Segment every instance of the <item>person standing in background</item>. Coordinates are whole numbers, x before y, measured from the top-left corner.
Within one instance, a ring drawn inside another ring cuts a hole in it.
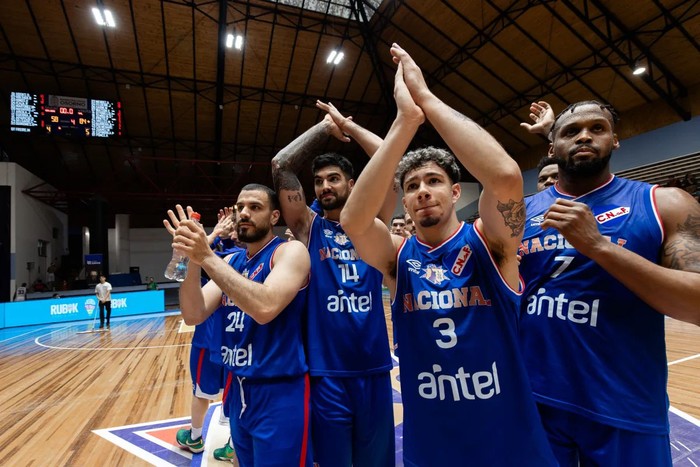
[[[100,315],[100,329],[104,329],[105,320],[105,316],[104,312],[106,307],[106,321],[107,329],[110,328],[111,304],[111,295],[112,287],[110,283],[106,281],[106,277],[103,273],[99,278],[99,282],[94,289],[98,300]]]

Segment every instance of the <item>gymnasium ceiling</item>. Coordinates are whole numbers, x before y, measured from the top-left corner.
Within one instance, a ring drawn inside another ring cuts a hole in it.
[[[90,198],[105,199],[111,213],[131,213],[131,227],[159,226],[165,211],[177,202],[189,203],[205,214],[205,223],[212,223],[214,210],[231,203],[241,186],[251,181],[271,184],[270,161],[277,151],[323,117],[313,105],[317,99],[331,102],[362,125],[383,136],[394,116],[392,89],[394,68],[387,50],[392,42],[398,42],[414,56],[437,95],[487,128],[525,169],[533,167],[546,142],[519,129],[531,101],[543,98],[560,110],[570,102],[592,98],[612,103],[628,123],[625,136],[696,116],[700,75],[700,1],[664,0],[232,0],[10,0],[0,2],[0,143],[4,159],[18,163],[52,185],[31,187],[25,191],[77,217],[85,213]],[[124,111],[124,137],[74,140],[57,136],[32,136],[9,132],[9,98],[11,90],[121,101]],[[91,10],[96,6],[110,9],[115,19],[116,28],[97,26]],[[366,159],[353,144],[329,143],[328,149],[343,151],[360,167]],[[427,127],[418,134],[417,144],[442,144],[434,131]],[[242,50],[224,46],[227,33],[244,35]],[[341,48],[345,59],[336,66],[326,62],[330,50]],[[631,71],[638,62],[646,64],[647,72],[635,77]],[[302,178],[310,191],[309,175]]]

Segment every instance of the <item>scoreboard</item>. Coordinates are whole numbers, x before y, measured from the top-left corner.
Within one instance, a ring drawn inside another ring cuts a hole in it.
[[[75,137],[109,137],[122,135],[122,108],[120,102],[83,98],[19,92],[11,92],[11,110],[10,127],[11,131],[20,132],[61,135]]]

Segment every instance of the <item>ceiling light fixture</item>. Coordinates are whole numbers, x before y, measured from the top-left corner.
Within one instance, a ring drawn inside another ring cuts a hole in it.
[[[243,36],[241,35],[236,35],[235,39],[235,43],[234,45],[235,49],[240,50],[242,49],[243,41]]]
[[[227,34],[226,41],[226,47],[228,48],[232,48],[234,40],[234,38],[233,34]]]
[[[647,71],[646,63],[643,57],[638,59],[637,59],[633,68],[633,75],[639,76]]]
[[[333,63],[334,65],[338,65],[342,60],[344,57],[344,53],[339,51],[333,50],[329,55],[327,58],[327,63]]]
[[[116,27],[116,24],[113,16],[110,10],[104,9],[103,11],[106,22],[108,26],[113,28]]]
[[[96,22],[100,26],[107,26],[112,28],[116,27],[116,23],[112,14],[110,10],[105,9],[101,10],[97,7],[93,7],[92,12]]]

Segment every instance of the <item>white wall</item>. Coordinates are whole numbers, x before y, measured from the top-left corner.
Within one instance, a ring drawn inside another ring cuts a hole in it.
[[[15,268],[11,269],[10,286],[12,296],[16,287],[23,282],[30,284],[37,278],[47,281],[46,270],[56,256],[58,258],[67,253],[67,238],[68,218],[66,214],[21,192],[44,182],[41,179],[15,163],[0,162],[0,185],[11,185],[11,243],[10,247],[11,261]],[[37,248],[38,240],[43,240],[49,242],[46,258],[39,258]],[[33,262],[34,266],[31,271],[27,271],[27,262]],[[58,229],[58,239],[53,239],[53,228]],[[54,190],[50,185],[44,185],[41,190]]]
[[[139,266],[142,282],[148,276],[153,276],[156,282],[163,282],[167,281],[163,275],[165,268],[170,260],[172,254],[171,237],[164,228],[149,228],[145,229],[129,229],[129,266]],[[128,273],[129,269],[118,271],[118,265],[110,259],[116,257],[116,242],[114,229],[108,229],[108,239],[110,262],[110,274],[117,273]]]

